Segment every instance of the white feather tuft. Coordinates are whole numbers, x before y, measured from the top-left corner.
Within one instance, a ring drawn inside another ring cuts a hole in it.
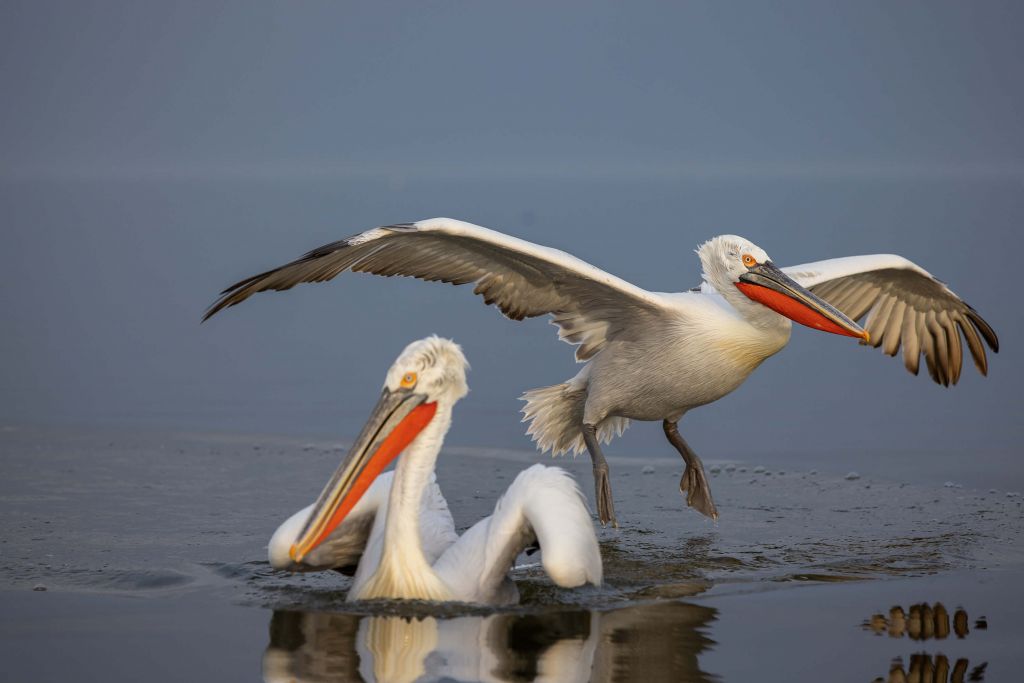
[[[571,451],[574,456],[585,450],[582,427],[587,396],[586,384],[578,382],[578,378],[565,383],[526,391],[520,399],[527,403],[522,410],[524,416],[522,421],[530,423],[527,433],[536,443],[541,452],[551,451],[554,457]],[[607,443],[624,432],[631,422],[627,418],[611,416],[601,421],[597,428],[597,437],[600,443]]]

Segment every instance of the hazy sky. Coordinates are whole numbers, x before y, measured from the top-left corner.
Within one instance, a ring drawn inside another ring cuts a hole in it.
[[[457,414],[453,442],[527,448],[515,398],[526,389],[563,380],[576,372],[570,351],[541,320],[513,325],[472,297],[469,290],[351,275],[329,285],[261,296],[199,327],[203,308],[229,283],[319,245],[376,225],[448,214],[561,248],[653,290],[685,289],[698,283],[697,243],[731,231],[756,241],[782,265],[856,253],[893,252],[908,256],[945,280],[988,318],[1005,344],[986,381],[967,368],[959,386],[947,391],[904,372],[901,363],[843,338],[797,329],[790,347],[769,361],[733,396],[687,416],[682,432],[707,457],[741,456],[748,451],[942,449],[967,458],[984,451],[1018,449],[1022,438],[1018,238],[1024,221],[1023,4],[1010,2],[619,3],[38,2],[6,2],[0,8],[0,189],[4,247],[0,251],[0,421],[72,423],[349,436],[369,411],[386,368],[406,342],[436,331],[462,343],[473,366],[470,397]],[[665,448],[657,426],[641,425],[609,452]]]

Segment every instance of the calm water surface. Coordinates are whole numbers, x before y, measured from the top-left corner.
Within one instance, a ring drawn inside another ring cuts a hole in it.
[[[907,680],[1012,680],[1023,665],[1018,585],[1024,576],[1020,495],[806,470],[779,471],[741,462],[712,462],[712,486],[723,515],[715,525],[683,509],[676,488],[680,464],[664,458],[621,458],[612,462],[623,528],[600,531],[606,585],[570,591],[552,587],[532,557],[521,557],[515,576],[523,594],[523,605],[509,610],[382,602],[351,605],[344,602],[347,577],[276,574],[266,565],[264,544],[278,521],[313,497],[339,457],[342,444],[281,437],[38,429],[10,426],[0,436],[5,477],[0,483],[3,528],[0,569],[0,651],[8,680],[106,680],[132,677],[159,680],[374,681],[454,680],[520,681]],[[439,476],[460,527],[489,512],[500,492],[535,454],[452,448],[441,456]],[[579,477],[588,474],[584,462],[565,462]]]

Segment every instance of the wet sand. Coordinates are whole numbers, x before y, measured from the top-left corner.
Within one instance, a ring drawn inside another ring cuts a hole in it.
[[[707,462],[721,519],[715,524],[684,508],[676,488],[681,463],[665,458],[609,457],[621,528],[599,531],[607,583],[599,589],[564,590],[551,587],[530,556],[515,573],[525,600],[513,611],[384,603],[350,606],[343,602],[348,579],[339,575],[277,575],[266,565],[264,545],[278,522],[313,499],[339,458],[342,444],[277,437],[47,430],[16,426],[0,431],[0,650],[8,680],[107,680],[131,677],[155,680],[664,680],[894,680],[926,674],[936,680],[1015,680],[1024,664],[1020,585],[1024,577],[1024,500],[1015,492],[882,479],[872,472],[854,478],[823,456],[816,469],[778,471],[767,462]],[[538,457],[528,452],[451,448],[439,460],[439,478],[460,528],[487,513],[517,472]],[[587,461],[563,463],[590,489]]]

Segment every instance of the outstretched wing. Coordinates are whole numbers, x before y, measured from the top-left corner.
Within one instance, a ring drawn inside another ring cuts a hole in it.
[[[442,554],[433,568],[460,601],[494,604],[516,601],[516,590],[507,577],[518,555],[535,544],[540,545],[542,566],[556,584],[565,587],[576,587],[588,583],[600,585],[602,578],[602,563],[592,521],[580,492],[571,476],[562,469],[537,464],[530,467],[519,474],[496,505],[494,513],[476,523]]]
[[[610,338],[628,339],[673,310],[660,296],[633,285],[564,252],[544,247],[469,223],[445,218],[435,218],[414,223],[379,227],[314,250],[296,261],[241,281],[226,289],[204,315],[204,321],[222,309],[238,304],[257,292],[287,290],[300,283],[328,281],[346,270],[389,276],[407,276],[457,285],[475,283],[474,292],[514,321],[550,313],[562,339],[579,346],[575,355],[580,361],[592,357]]]
[[[923,353],[929,373],[935,382],[948,386],[957,383],[961,372],[963,354],[961,333],[980,374],[987,375],[987,358],[982,338],[994,352],[998,352],[998,338],[991,326],[972,308],[942,282],[914,263],[900,256],[883,254],[840,258],[784,268],[784,272],[854,320],[866,318],[865,326],[875,347],[883,346],[884,352],[893,357],[902,345],[904,365],[913,374],[918,374],[920,357]]]

